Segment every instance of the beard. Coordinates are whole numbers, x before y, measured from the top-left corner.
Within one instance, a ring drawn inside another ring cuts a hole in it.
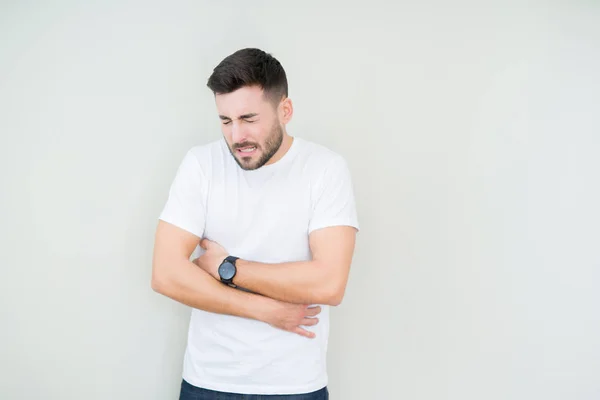
[[[244,170],[254,170],[259,168],[266,164],[275,154],[279,149],[283,141],[283,130],[281,126],[280,127],[276,120],[270,131],[269,135],[262,146],[257,143],[245,141],[245,142],[235,144],[231,146],[228,145],[229,151],[239,166]],[[247,157],[241,156],[237,149],[246,147],[255,146],[260,155],[259,158],[253,162],[251,157]]]

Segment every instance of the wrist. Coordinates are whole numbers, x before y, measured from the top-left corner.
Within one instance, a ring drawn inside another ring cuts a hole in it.
[[[248,278],[247,280],[249,270],[248,265],[248,261],[238,258],[236,261],[236,274],[233,279],[233,283],[237,286],[249,289],[247,284]]]
[[[251,312],[253,313],[252,318],[266,323],[270,324],[272,319],[273,313],[277,305],[277,301],[273,299],[259,295],[256,295],[256,301],[251,308]]]

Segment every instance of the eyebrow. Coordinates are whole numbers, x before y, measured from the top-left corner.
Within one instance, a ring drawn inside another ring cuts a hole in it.
[[[258,116],[258,113],[250,113],[248,114],[241,115],[237,118],[242,119],[246,119]],[[232,119],[228,117],[223,115],[219,115],[219,118],[222,120],[229,120]]]

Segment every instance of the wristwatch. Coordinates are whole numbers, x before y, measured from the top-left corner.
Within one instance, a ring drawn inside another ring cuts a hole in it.
[[[235,287],[237,286],[233,283],[233,279],[235,276],[237,271],[236,262],[239,257],[227,256],[220,265],[218,269],[218,273],[221,281],[222,282],[230,286]]]

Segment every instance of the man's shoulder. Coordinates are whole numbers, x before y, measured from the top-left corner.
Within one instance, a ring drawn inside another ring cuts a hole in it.
[[[345,162],[345,160],[341,153],[323,144],[302,138],[300,138],[303,150],[302,155],[306,163],[315,167],[316,168],[324,168],[335,162]]]
[[[305,139],[301,139],[302,148],[300,160],[299,160],[303,165],[304,173],[310,175],[316,182],[329,174],[336,174],[347,169],[347,162],[345,158],[341,153],[326,145]]]

